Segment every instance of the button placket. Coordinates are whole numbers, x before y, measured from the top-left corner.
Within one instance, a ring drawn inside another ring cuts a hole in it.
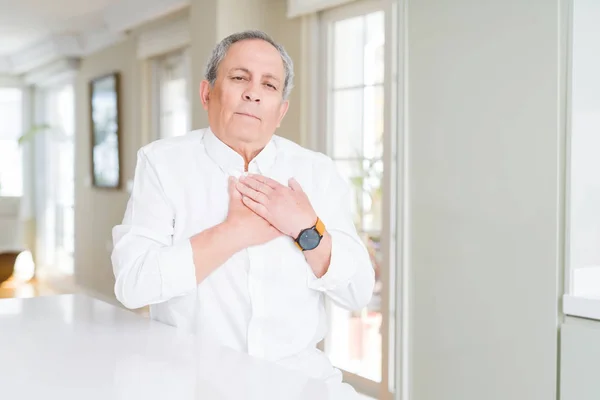
[[[266,304],[264,295],[265,291],[263,286],[264,278],[264,259],[260,246],[256,246],[247,249],[249,261],[248,285],[251,302],[252,315],[248,327],[248,351],[251,355],[264,358],[265,351],[265,347],[263,331],[264,327],[264,320],[266,316]]]

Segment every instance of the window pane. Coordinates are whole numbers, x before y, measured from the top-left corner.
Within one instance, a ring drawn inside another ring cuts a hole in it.
[[[384,12],[380,11],[366,15],[366,33],[365,54],[364,58],[365,62],[364,67],[364,80],[365,84],[369,85],[377,83],[382,83],[384,79],[384,41],[385,37]]]
[[[22,129],[22,93],[20,89],[12,88],[0,88],[0,140],[17,139],[23,134]]]
[[[363,69],[365,30],[365,20],[363,16],[357,17],[340,21],[334,23],[333,30],[333,56],[332,60],[333,70],[333,88],[352,87],[363,84]]]
[[[72,137],[74,134],[75,114],[74,103],[74,89],[69,85],[60,90],[57,94],[57,124],[62,131],[62,134],[68,137]]]
[[[598,72],[600,65],[600,35],[597,28],[597,19],[589,6],[585,6],[582,2],[575,2],[573,21],[573,50],[571,95],[570,180],[570,205],[569,237],[570,245],[568,251],[572,282],[572,294],[578,296],[600,298],[600,158],[598,154],[600,150],[600,76]]]
[[[332,109],[333,133],[332,154],[334,158],[362,158],[363,154],[363,112],[364,88],[353,89],[334,91],[332,98]]]
[[[351,189],[351,198],[345,200],[350,202],[350,206],[352,214],[354,217],[354,222],[358,230],[362,229],[362,211],[363,207],[362,203],[363,197],[362,192],[363,182],[362,159],[353,160],[336,161],[336,165],[343,178],[348,182]]]
[[[21,148],[18,142],[18,138],[24,133],[22,130],[22,93],[20,89],[12,88],[0,88],[0,191],[0,195],[9,196],[21,196],[23,191],[22,174],[22,161]]]
[[[5,196],[21,196],[23,191],[22,176],[22,167],[21,150],[20,146],[16,140],[0,140],[0,195]]]
[[[74,174],[75,170],[74,153],[74,115],[75,107],[73,86],[69,84],[61,87],[54,88],[44,92],[45,102],[45,120],[50,125],[51,130],[44,141],[45,150],[47,154],[48,170],[46,177],[49,185],[44,194],[44,202],[48,215],[43,222],[43,234],[45,246],[44,257],[46,266],[52,269],[52,273],[73,274],[74,233]]]
[[[178,53],[177,54],[169,56],[158,61],[159,69],[159,93],[160,121],[160,137],[162,138],[185,135],[189,129],[189,117],[188,84],[185,65],[186,65],[184,54]]]
[[[367,159],[363,161],[363,178],[362,187],[363,191],[362,206],[363,219],[362,229],[368,232],[379,232],[382,228],[382,192],[383,160],[369,160]]]
[[[384,120],[384,90],[383,86],[369,86],[364,89],[364,102],[363,109],[364,115],[363,124],[364,146],[364,157],[369,158],[381,158],[383,155],[383,142]]]
[[[330,337],[334,338],[327,343],[327,352],[335,366],[377,382],[381,382],[381,365],[382,349],[381,324],[382,320],[381,307],[381,287],[379,263],[380,255],[379,236],[370,237],[366,235],[362,236],[368,244],[376,274],[377,279],[373,297],[369,305],[361,310],[353,312],[348,311],[331,303],[330,323],[331,329]]]
[[[369,252],[376,277],[376,283],[372,300],[362,311],[350,312],[330,303],[331,332],[326,345],[326,351],[336,367],[379,383],[382,378],[381,290],[383,285],[380,280],[382,260],[381,246],[382,216],[383,135],[384,131],[384,49],[385,35],[383,10],[332,23],[330,30],[333,34],[331,63],[333,67],[329,85],[331,95],[328,99],[329,121],[329,153],[336,161],[342,173],[353,187],[352,202],[356,227]]]

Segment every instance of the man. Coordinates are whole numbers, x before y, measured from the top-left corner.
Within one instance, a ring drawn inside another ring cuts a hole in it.
[[[324,297],[349,310],[361,309],[370,301],[374,284],[374,273],[368,253],[357,235],[349,209],[350,191],[330,158],[299,146],[274,134],[288,109],[288,99],[293,83],[293,64],[286,51],[263,32],[249,31],[229,36],[216,46],[206,70],[206,79],[201,83],[200,96],[209,119],[209,128],[193,131],[184,136],[154,142],[139,150],[132,194],[122,224],[113,229],[114,247],[112,259],[116,279],[115,294],[126,307],[135,308],[150,305],[151,318],[185,329],[234,349],[296,369],[325,380],[340,380],[340,374],[316,347],[327,331]]]

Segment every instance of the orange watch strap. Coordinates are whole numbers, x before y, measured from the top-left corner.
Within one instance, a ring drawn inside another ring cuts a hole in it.
[[[317,221],[315,225],[315,228],[320,235],[323,236],[325,232],[326,229],[324,224],[317,216]]]

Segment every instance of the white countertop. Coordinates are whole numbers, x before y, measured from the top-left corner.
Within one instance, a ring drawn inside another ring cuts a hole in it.
[[[0,299],[0,397],[5,399],[68,400],[72,399],[183,400],[191,399],[214,400],[242,399],[247,400],[315,400],[328,399],[326,384],[292,371],[232,350],[196,342],[194,337],[174,328],[141,317],[131,312],[83,295],[62,295],[25,299]]]

